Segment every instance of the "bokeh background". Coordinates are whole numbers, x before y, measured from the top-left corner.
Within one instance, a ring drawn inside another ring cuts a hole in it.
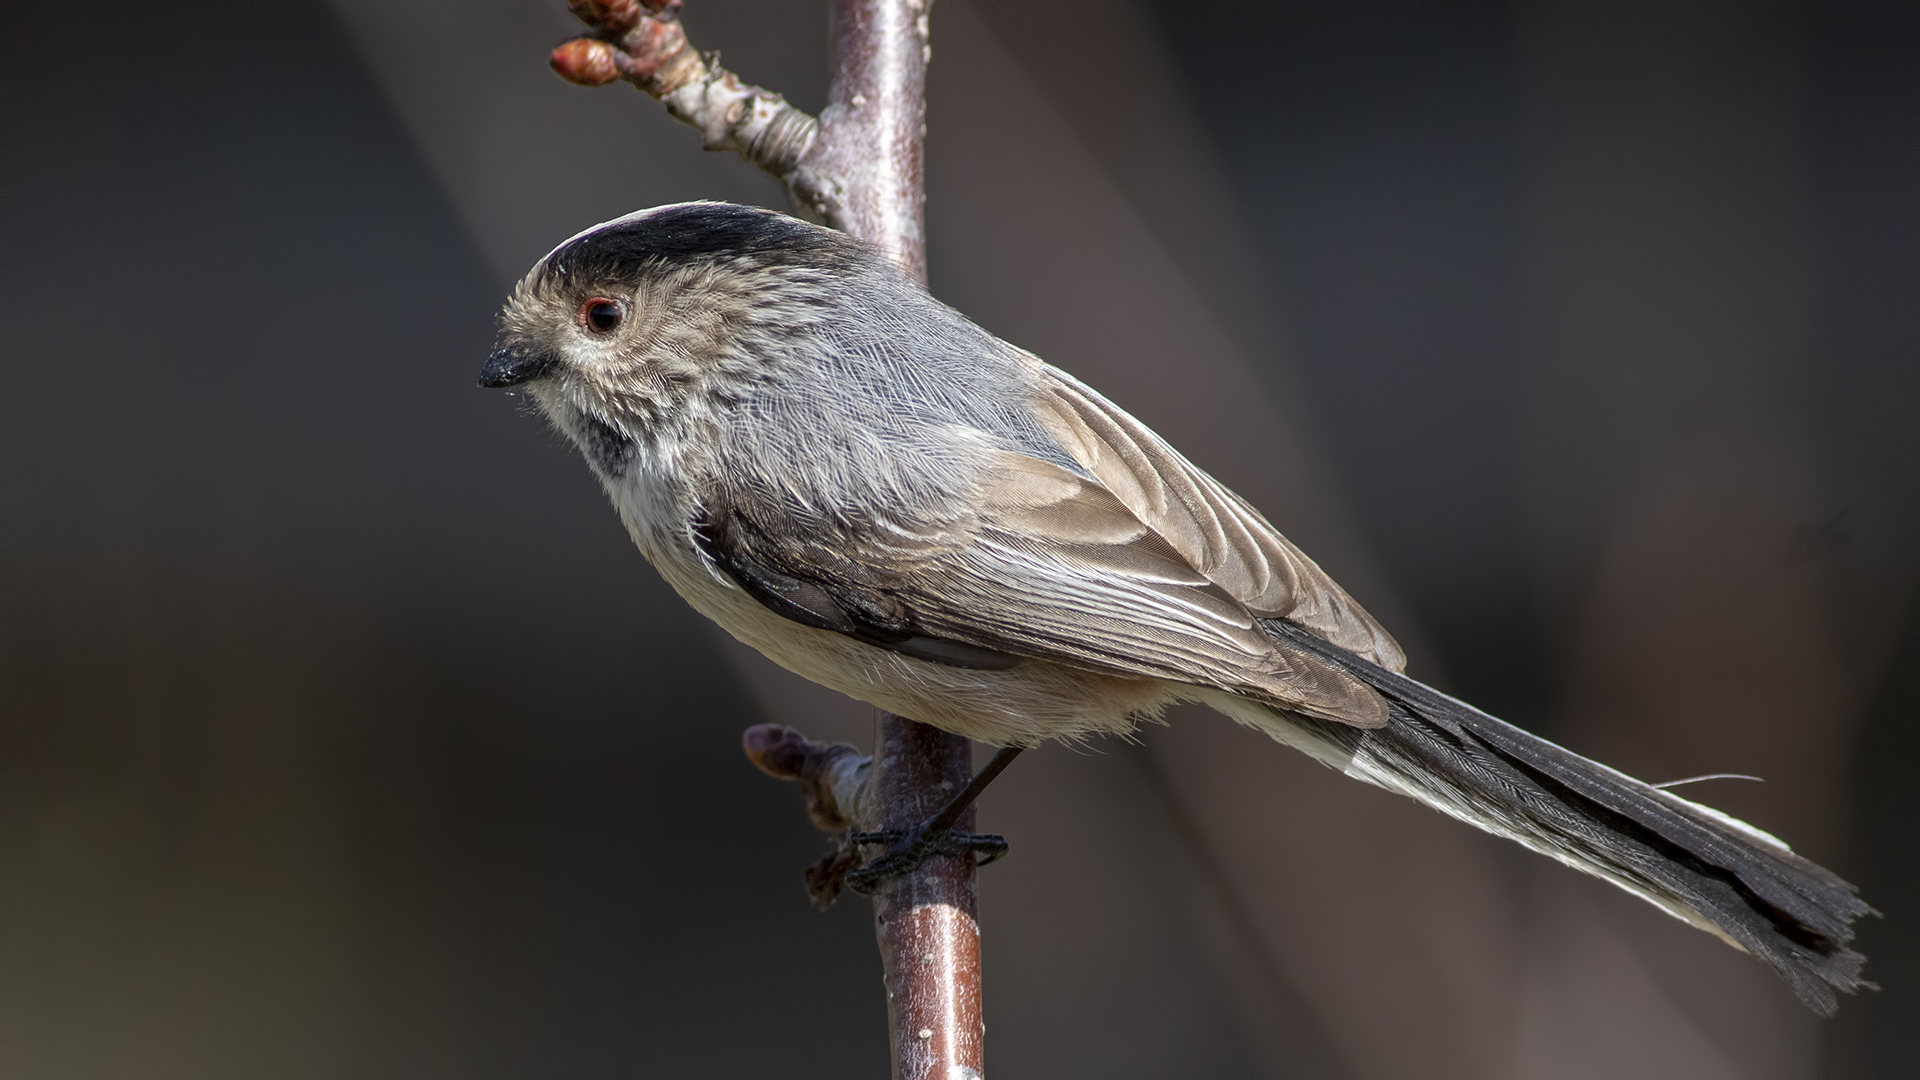
[[[1690,789],[1855,879],[1887,917],[1861,928],[1879,992],[1817,1022],[1760,965],[1617,891],[1331,773],[1206,713],[1181,713],[1139,742],[1029,754],[988,795],[982,815],[1016,850],[982,877],[990,1064],[1000,1077],[1867,1078],[1920,1075],[1920,608],[1920,8],[1872,1],[938,0],[929,156],[932,289],[990,328],[1090,380],[1253,500],[1402,636],[1420,676],[1645,779],[1752,772]],[[0,1074],[10,1077],[874,1077],[886,1067],[881,990],[864,901],[810,912],[798,871],[824,848],[789,790],[746,766],[737,733],[771,716],[835,738],[868,739],[872,712],[771,669],[692,616],[631,549],[584,467],[512,397],[473,388],[505,289],[555,241],[638,206],[707,196],[781,206],[779,190],[623,86],[585,92],[547,74],[544,52],[576,29],[560,0],[314,0],[169,4],[9,5],[0,36]],[[811,109],[825,97],[825,10],[814,0],[688,0],[694,43]]]

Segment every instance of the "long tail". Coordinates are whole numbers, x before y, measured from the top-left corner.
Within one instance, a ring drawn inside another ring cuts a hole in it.
[[[1274,638],[1344,667],[1386,696],[1391,704],[1389,724],[1373,731],[1291,715],[1286,719],[1317,740],[1338,747],[1338,763],[1350,775],[1408,795],[1460,819],[1613,883],[1769,962],[1807,1006],[1826,1017],[1838,1011],[1836,992],[1876,987],[1860,977],[1865,957],[1849,947],[1854,919],[1874,912],[1845,880],[1792,852],[1785,843],[1750,825],[1590,761],[1414,681],[1364,660],[1288,622],[1264,623]]]

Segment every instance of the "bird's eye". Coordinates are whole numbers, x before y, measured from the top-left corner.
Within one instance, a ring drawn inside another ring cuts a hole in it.
[[[581,325],[596,333],[607,333],[617,328],[624,318],[624,310],[619,302],[601,297],[597,297],[585,301],[579,310],[578,320]]]

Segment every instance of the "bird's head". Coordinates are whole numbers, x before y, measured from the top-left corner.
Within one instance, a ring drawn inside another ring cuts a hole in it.
[[[887,272],[873,252],[840,233],[773,212],[733,204],[702,202],[659,206],[597,226],[569,239],[540,261],[519,285],[502,313],[496,347],[479,374],[481,387],[525,387],[549,418],[577,442],[603,473],[617,474],[634,445],[666,438],[731,400],[750,382],[775,376],[790,343],[813,327],[832,323],[836,301],[847,279]]]

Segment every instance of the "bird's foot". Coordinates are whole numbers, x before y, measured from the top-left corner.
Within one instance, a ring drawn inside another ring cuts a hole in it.
[[[911,829],[850,833],[847,838],[851,845],[889,844],[888,849],[859,867],[844,873],[846,887],[863,894],[872,894],[887,880],[910,873],[935,856],[969,856],[977,853],[983,856],[976,865],[984,866],[1004,856],[1010,850],[1006,839],[1000,834],[976,834],[937,826],[937,816]]]

